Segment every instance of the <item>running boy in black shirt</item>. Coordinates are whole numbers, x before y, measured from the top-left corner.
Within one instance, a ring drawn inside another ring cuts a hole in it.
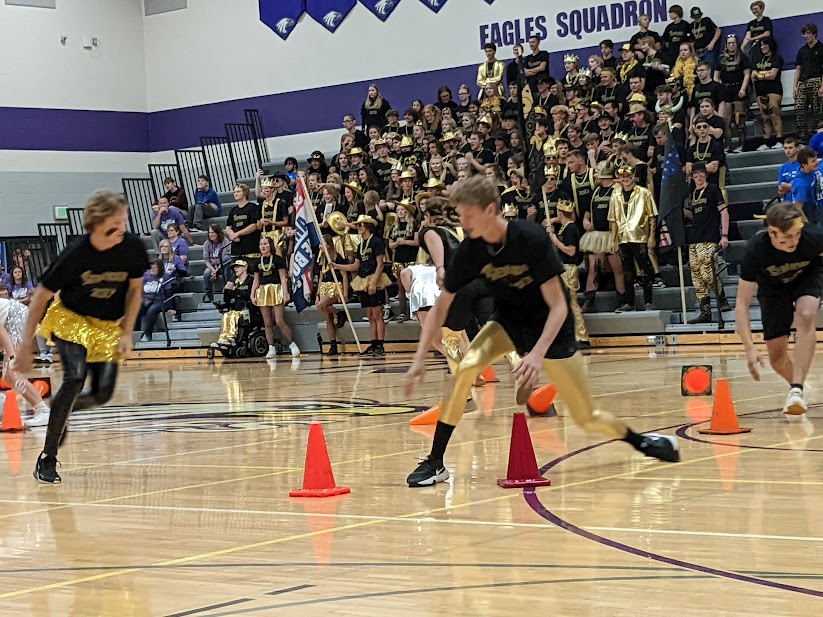
[[[408,373],[407,394],[426,371],[426,358],[433,341],[438,338],[456,293],[478,278],[485,282],[495,300],[495,315],[476,336],[447,387],[430,454],[407,479],[409,486],[426,486],[447,480],[449,475],[443,464],[443,457],[452,432],[462,416],[472,384],[484,368],[499,358],[515,351],[523,358],[513,371],[518,383],[516,397],[519,404],[525,404],[531,389],[538,381],[542,370],[546,369],[579,426],[587,430],[625,441],[646,455],[669,461],[680,460],[676,438],[656,434],[638,435],[609,413],[595,411],[588,389],[582,357],[577,353],[573,319],[569,309],[568,291],[561,281],[564,269],[544,230],[529,221],[506,221],[501,215],[499,192],[493,182],[481,177],[474,177],[459,185],[452,196],[468,239],[460,244],[446,272],[444,289],[424,325],[417,351]]]
[[[764,337],[771,366],[790,386],[783,413],[790,415],[803,415],[807,409],[803,388],[815,352],[817,315],[820,307],[823,284],[823,263],[819,254],[823,251],[823,237],[817,229],[804,226],[801,213],[789,203],[778,203],[770,207],[766,214],[767,231],[761,232],[750,240],[741,267],[735,314],[738,333],[744,346],[749,371],[756,381],[760,380],[759,366],[765,365],[752,340],[749,306],[756,289],[761,311]],[[789,335],[793,324],[796,330],[796,339],[793,357],[788,356]]]

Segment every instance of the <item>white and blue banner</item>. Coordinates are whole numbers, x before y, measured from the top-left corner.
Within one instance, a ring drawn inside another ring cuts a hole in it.
[[[312,283],[313,248],[319,246],[320,241],[314,219],[314,214],[304,182],[301,177],[297,185],[293,203],[295,210],[295,248],[291,266],[292,299],[298,313],[311,305]]]
[[[279,36],[284,40],[286,40],[297,24],[298,20],[306,10],[306,0],[259,0],[260,19]]]
[[[361,4],[368,8],[372,13],[382,21],[386,21],[391,14],[400,2],[400,0],[360,0]]]
[[[434,12],[437,13],[441,10],[448,0],[420,0],[421,2]]]
[[[306,10],[311,17],[330,32],[334,33],[348,14],[353,9],[356,4],[356,0],[306,0]]]

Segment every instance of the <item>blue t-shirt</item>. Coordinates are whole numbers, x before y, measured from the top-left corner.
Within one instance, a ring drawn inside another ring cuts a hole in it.
[[[798,161],[792,163],[787,161],[787,162],[781,165],[778,174],[778,185],[785,183],[792,184],[793,181],[800,169],[800,165]],[[784,199],[788,202],[791,198],[791,191],[786,194]]]
[[[161,215],[159,226],[158,229],[162,232],[163,237],[168,238],[167,231],[169,224],[174,223],[179,227],[185,225],[186,221],[180,210],[175,207],[170,207],[169,211]]]
[[[816,151],[819,155],[823,156],[823,132],[819,132],[812,136],[809,142],[809,146]]]
[[[800,170],[792,183],[792,190],[791,195],[793,203],[803,203],[803,211],[811,224],[820,224],[823,220],[823,173],[816,171],[812,173],[806,173]]]
[[[195,190],[195,203],[199,204],[204,203],[211,203],[217,206],[218,216],[222,215],[222,205],[217,194],[213,188],[209,188],[208,191]]]

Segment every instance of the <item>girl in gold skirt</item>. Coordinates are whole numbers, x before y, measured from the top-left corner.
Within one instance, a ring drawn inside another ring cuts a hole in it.
[[[64,373],[62,385],[54,396],[43,451],[38,458],[34,474],[36,479],[45,483],[58,483],[62,480],[56,471],[58,448],[63,439],[70,413],[75,409],[86,409],[106,403],[113,396],[120,358],[133,350],[133,329],[141,304],[143,275],[149,266],[146,249],[138,236],[126,232],[128,217],[128,203],[124,195],[102,190],[91,197],[84,209],[84,225],[87,232],[80,240],[66,248],[43,274],[30,304],[28,317],[16,358],[16,370],[23,375],[31,369],[33,341],[39,324],[42,337],[55,342],[59,350]],[[88,375],[91,375],[91,392],[81,395]]]
[[[330,342],[330,347],[327,355],[339,355],[336,337],[337,329],[345,324],[345,312],[333,307],[338,303],[346,303],[349,293],[349,284],[348,273],[340,270],[337,274],[338,284],[335,284],[332,270],[326,257],[326,252],[321,248],[318,260],[320,267],[320,279],[316,301],[316,307],[324,315]],[[348,262],[345,256],[338,253],[335,247],[333,239],[330,235],[324,235],[322,239],[332,263],[345,266]]]
[[[289,342],[290,351],[293,357],[299,356],[300,351],[293,339],[291,331],[285,320],[285,305],[289,299],[287,274],[285,260],[276,253],[273,239],[269,236],[262,236],[259,245],[261,257],[258,265],[255,270],[251,294],[253,303],[260,308],[263,318],[266,336],[269,346],[266,358],[270,359],[276,357],[276,348],[274,344],[274,325],[276,324],[284,339]]]

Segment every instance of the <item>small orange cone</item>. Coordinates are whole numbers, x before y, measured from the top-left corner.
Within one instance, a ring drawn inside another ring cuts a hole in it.
[[[23,431],[24,429],[22,422],[16,394],[12,389],[6,393],[2,422],[0,425],[0,432],[10,432]]]
[[[496,376],[493,366],[490,365],[484,369],[481,375],[487,383],[498,383],[499,379]]]
[[[413,426],[428,425],[433,425],[438,422],[441,409],[441,405],[437,404],[423,412],[409,421],[409,424]]]
[[[51,390],[50,383],[47,379],[38,379],[32,381],[32,385],[41,397],[41,398],[45,398],[49,394]]]
[[[328,497],[346,494],[351,492],[350,488],[336,486],[321,423],[313,422],[310,427],[302,488],[288,492],[290,497]]]
[[[706,429],[697,429],[700,434],[723,435],[727,435],[751,432],[752,428],[740,428],[730,390],[728,380],[720,377],[717,381],[710,428]]]
[[[511,439],[507,474],[507,478],[498,480],[498,485],[504,488],[515,488],[547,486],[552,483],[541,476],[537,465],[532,443],[529,433],[525,413],[519,412],[514,414]]]
[[[11,476],[18,476],[20,472],[21,464],[22,448],[24,436],[22,433],[3,433],[2,438],[7,454]]]
[[[558,415],[554,405],[554,401],[557,395],[557,389],[552,383],[539,388],[532,393],[527,404],[527,410],[531,416],[541,416],[554,417]]]

